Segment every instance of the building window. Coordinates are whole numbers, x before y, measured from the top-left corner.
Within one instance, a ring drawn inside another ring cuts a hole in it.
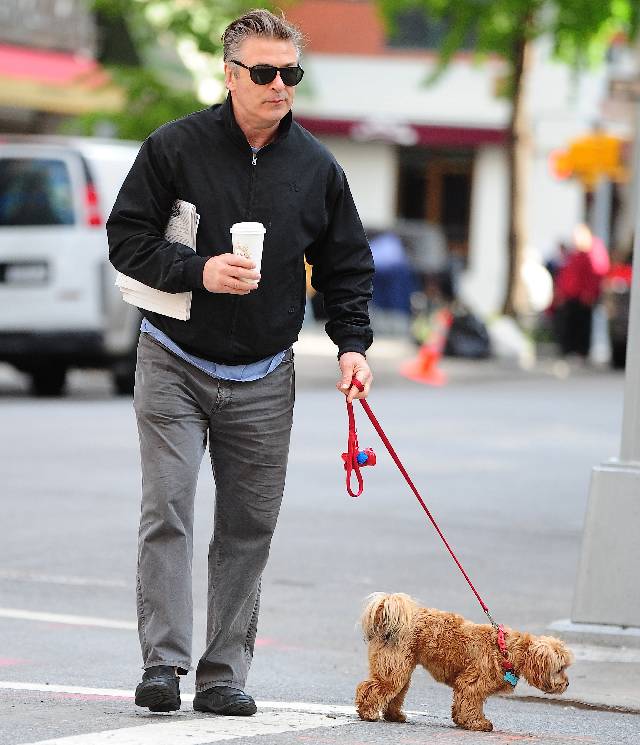
[[[416,147],[399,149],[398,192],[398,218],[424,221],[441,228],[445,235],[449,252],[466,258],[468,246],[473,160],[473,150],[449,151]]]
[[[413,8],[401,12],[396,17],[394,28],[390,31],[386,41],[388,47],[402,49],[421,49],[436,50],[440,49],[450,27],[448,19],[441,19],[430,16],[422,9]],[[475,46],[474,33],[469,33],[461,47],[462,50],[472,50]]]

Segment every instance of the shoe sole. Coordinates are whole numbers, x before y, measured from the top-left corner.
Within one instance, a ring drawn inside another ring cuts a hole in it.
[[[135,695],[135,704],[140,707],[148,708],[153,712],[166,712],[179,710],[181,705],[181,700],[179,695],[169,686],[156,683],[137,687]]]
[[[255,714],[257,710],[255,703],[236,704],[231,704],[221,707],[214,707],[194,701],[193,707],[195,711],[206,713],[211,713],[224,716],[250,716]]]

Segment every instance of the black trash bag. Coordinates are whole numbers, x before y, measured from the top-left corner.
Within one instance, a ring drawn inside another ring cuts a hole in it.
[[[455,314],[448,334],[444,352],[446,356],[469,358],[486,358],[491,356],[491,349],[490,340],[485,324],[468,310]]]

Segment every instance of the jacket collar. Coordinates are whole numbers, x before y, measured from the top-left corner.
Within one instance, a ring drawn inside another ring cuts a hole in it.
[[[231,93],[229,92],[226,99],[223,103],[213,107],[214,115],[217,120],[222,124],[231,138],[244,148],[248,148],[249,145],[243,131],[237,123],[233,110]],[[274,142],[282,141],[288,134],[291,127],[293,119],[291,109],[281,120],[278,128],[278,132]]]

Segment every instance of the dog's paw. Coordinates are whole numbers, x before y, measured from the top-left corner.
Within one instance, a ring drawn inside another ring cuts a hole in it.
[[[359,718],[365,721],[369,721],[374,722],[379,720],[379,712],[370,710],[357,708],[357,711]]]
[[[482,731],[489,732],[493,730],[493,726],[492,722],[485,718],[481,718],[479,719],[471,720],[459,723],[461,727],[469,730],[476,731]]]
[[[407,720],[406,715],[401,711],[394,711],[388,710],[383,713],[383,720],[390,722],[405,723]]]

